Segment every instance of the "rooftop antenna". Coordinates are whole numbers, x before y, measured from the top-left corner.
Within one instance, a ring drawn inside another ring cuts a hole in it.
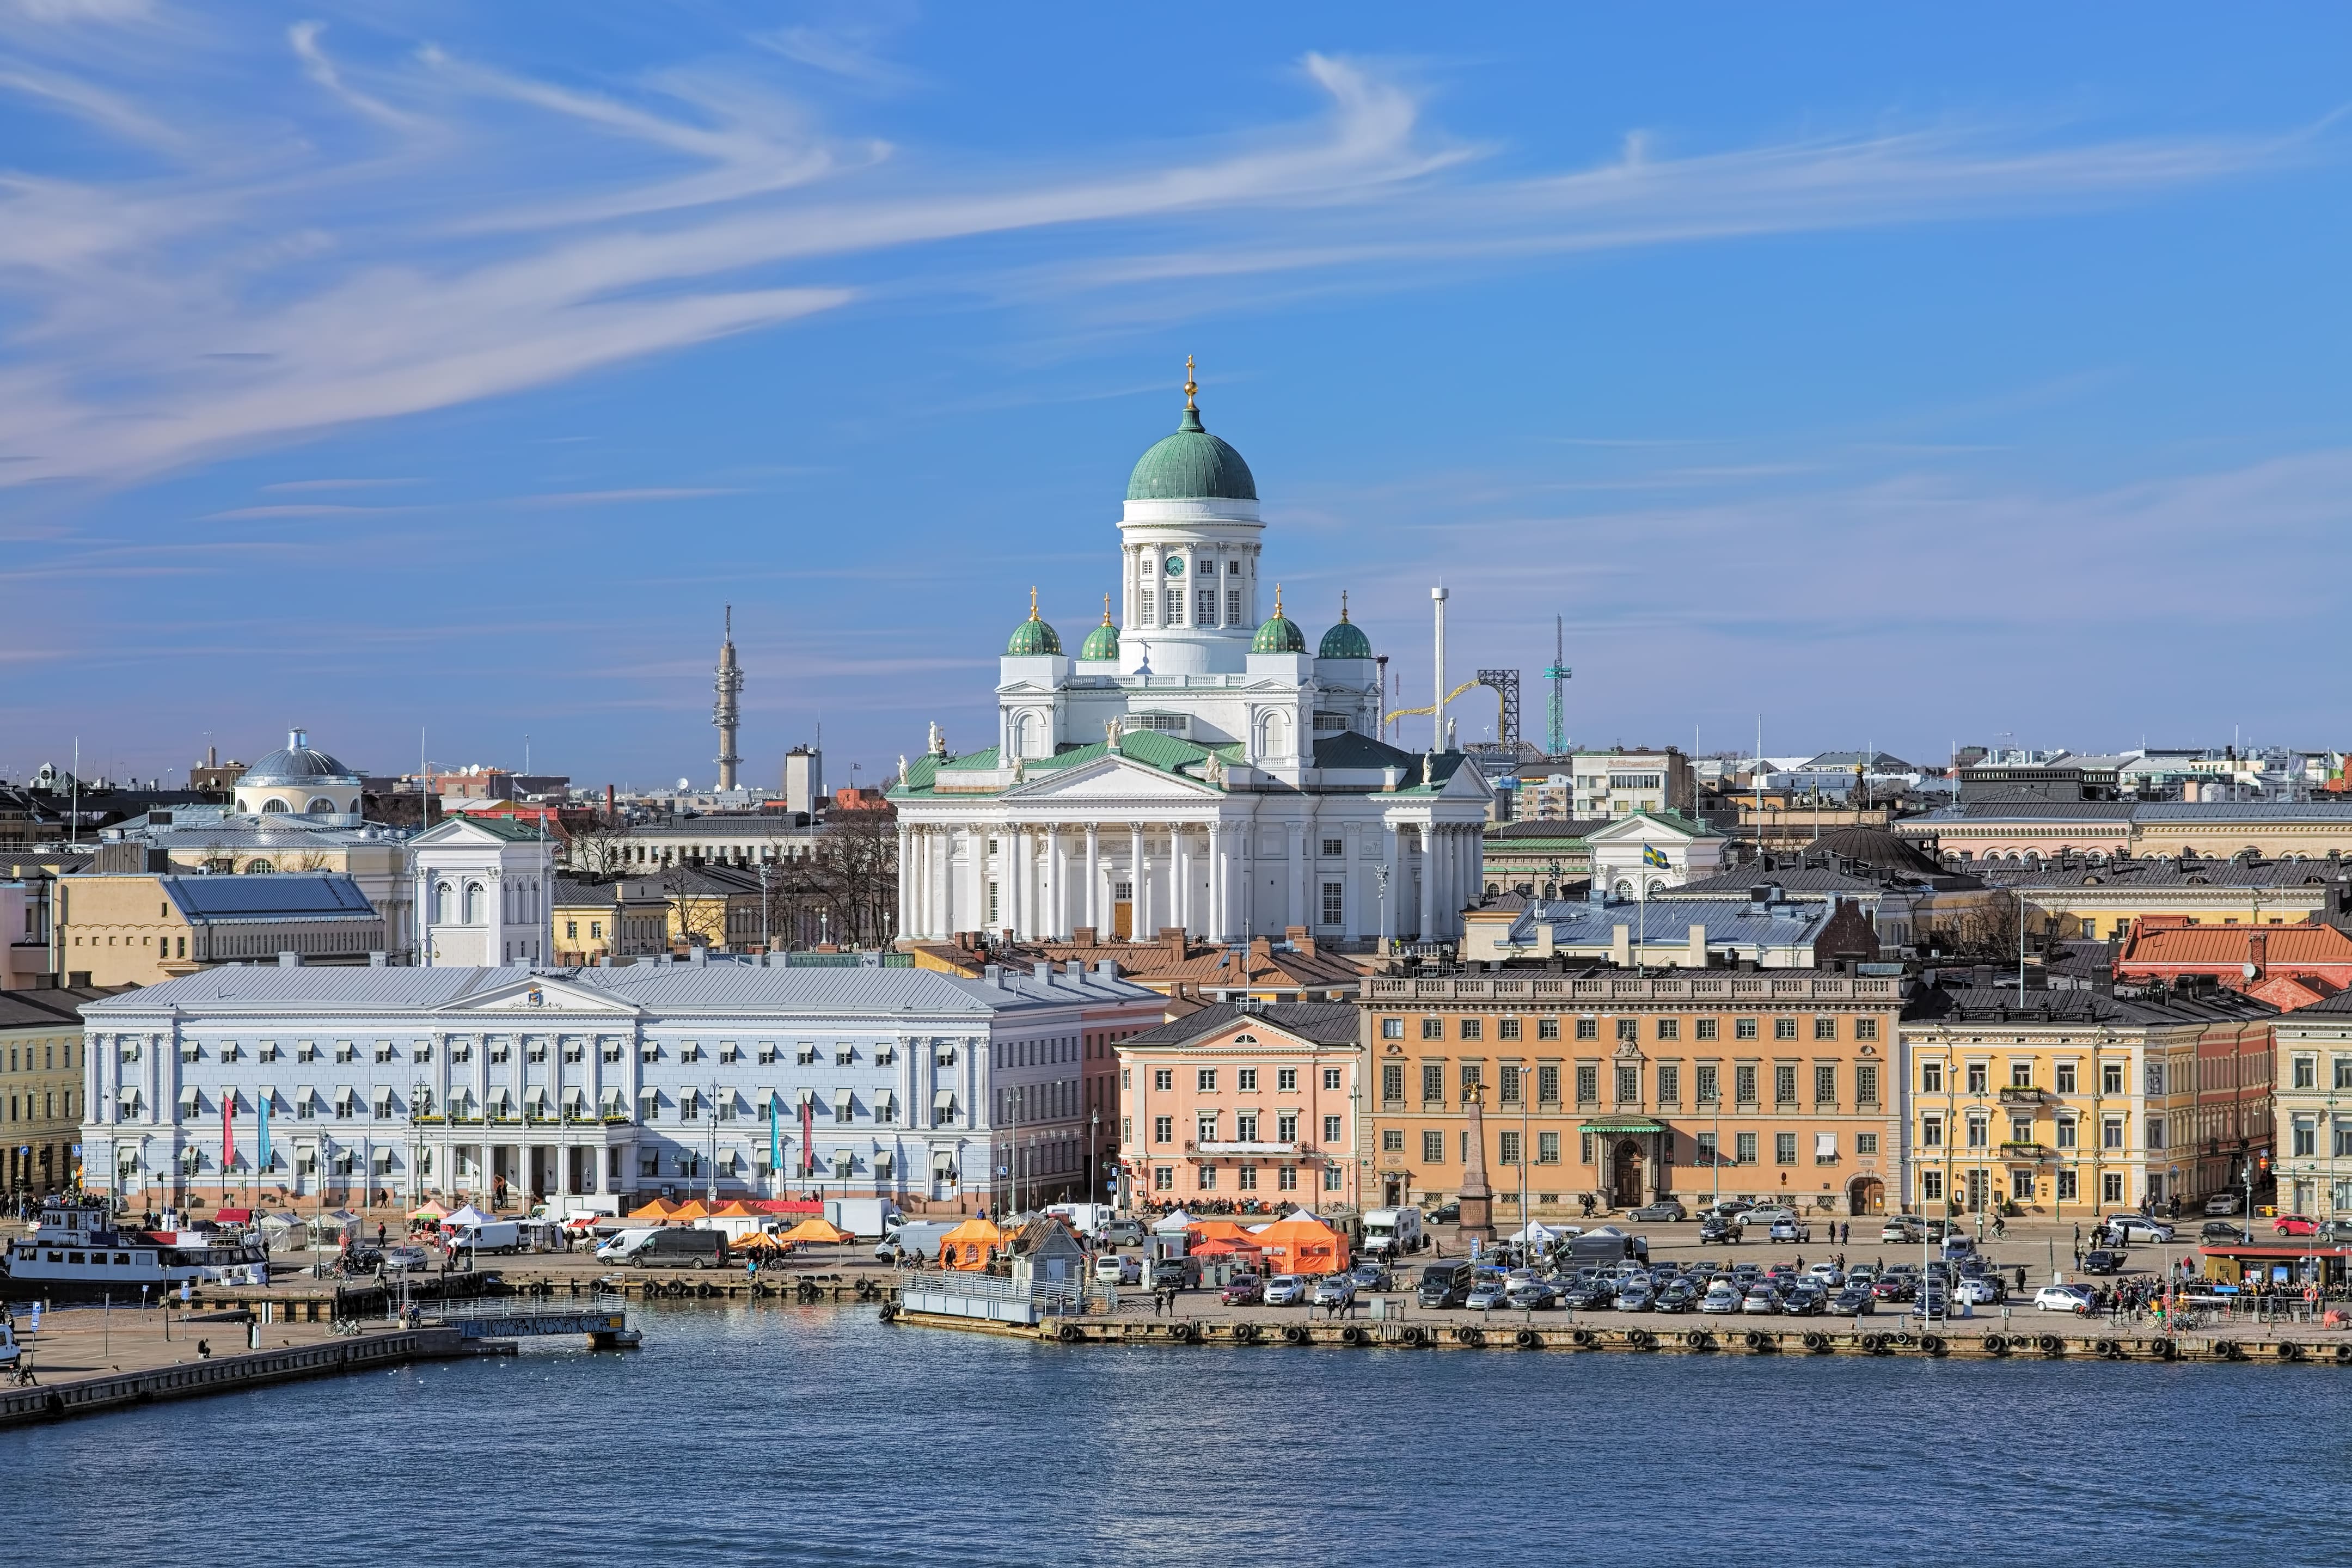
[[[1572,676],[1572,670],[1564,664],[1564,617],[1556,616],[1555,640],[1555,660],[1542,672],[1549,684],[1547,712],[1546,751],[1548,755],[1556,756],[1564,754],[1569,745],[1565,726],[1564,682]]]
[[[723,793],[738,788],[738,769],[740,760],[737,747],[740,692],[744,682],[731,636],[731,605],[725,606],[725,628],[719,661],[715,670],[713,721],[719,734],[720,754],[715,759],[719,768],[718,789]]]

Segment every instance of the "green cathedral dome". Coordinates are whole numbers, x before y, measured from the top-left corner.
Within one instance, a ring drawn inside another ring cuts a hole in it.
[[[1346,594],[1343,590],[1340,621],[1328,629],[1321,639],[1318,658],[1328,659],[1370,659],[1375,656],[1366,633],[1349,621]]]
[[[1089,632],[1082,645],[1079,659],[1091,661],[1116,661],[1119,656],[1119,631],[1111,619],[1108,596],[1107,595],[1102,622]]]
[[[1228,443],[1204,430],[1194,399],[1198,387],[1192,378],[1192,361],[1187,359],[1186,405],[1178,430],[1150,447],[1133,468],[1126,497],[1127,500],[1257,500],[1253,473],[1240,454]]]
[[[1029,617],[1016,627],[1006,647],[1005,657],[1059,656],[1063,651],[1061,641],[1054,628],[1039,617],[1036,604],[1036,593],[1033,587]]]
[[[1250,650],[1255,654],[1304,654],[1307,650],[1307,644],[1302,630],[1283,613],[1280,587],[1277,584],[1275,614],[1256,630]]]

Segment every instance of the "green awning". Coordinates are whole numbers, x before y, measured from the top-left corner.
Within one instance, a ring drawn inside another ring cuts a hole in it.
[[[1651,1134],[1667,1132],[1667,1127],[1659,1121],[1644,1119],[1633,1119],[1587,1122],[1581,1125],[1581,1131],[1592,1133],[1604,1133]]]

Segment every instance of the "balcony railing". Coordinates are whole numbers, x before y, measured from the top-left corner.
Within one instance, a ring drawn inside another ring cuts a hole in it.
[[[2048,1150],[2036,1140],[2004,1140],[2000,1146],[2003,1157],[2038,1160],[2046,1157]]]
[[[1999,1089],[1999,1099],[2002,1103],[2016,1104],[2039,1104],[2044,1097],[2044,1091],[2038,1087],[2028,1085],[2005,1085]]]
[[[1302,1152],[1305,1146],[1297,1142],[1217,1140],[1187,1142],[1185,1152],[1203,1155],[1260,1155],[1295,1157]]]

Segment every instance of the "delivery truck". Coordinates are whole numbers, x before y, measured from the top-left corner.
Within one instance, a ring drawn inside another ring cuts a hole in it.
[[[885,1197],[846,1197],[824,1200],[824,1217],[838,1228],[862,1239],[879,1239],[885,1237],[901,1223],[904,1217],[893,1201]]]

